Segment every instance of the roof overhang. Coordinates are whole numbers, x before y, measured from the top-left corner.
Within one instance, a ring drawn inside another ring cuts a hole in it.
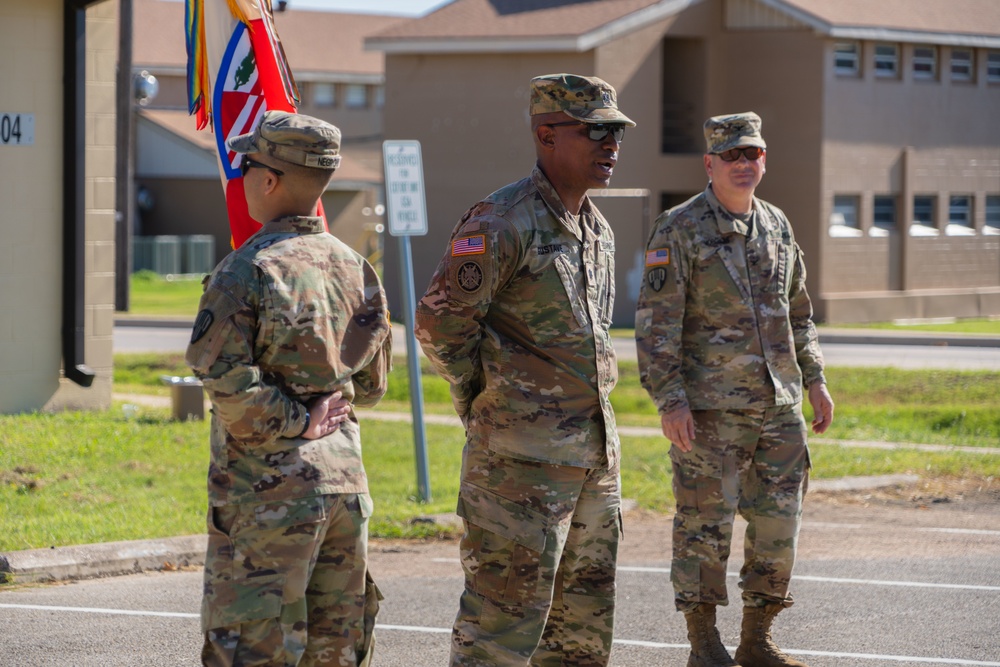
[[[381,50],[388,54],[424,54],[546,52],[585,52],[639,29],[672,16],[702,0],[663,0],[658,3],[609,22],[592,31],[579,35],[558,35],[523,38],[498,37],[449,39],[440,37],[414,38],[370,37],[365,40],[365,50]]]
[[[756,0],[762,4],[776,10],[812,28],[821,34],[840,39],[930,44],[976,48],[1000,48],[1000,36],[962,33],[918,31],[871,26],[834,25],[796,7],[790,5],[782,0]]]

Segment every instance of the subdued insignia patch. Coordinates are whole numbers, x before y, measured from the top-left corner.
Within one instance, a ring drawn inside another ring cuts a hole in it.
[[[657,268],[650,270],[647,274],[647,283],[655,292],[660,292],[666,281],[666,270],[663,268]]]
[[[204,309],[199,312],[193,327],[190,343],[193,344],[199,340],[209,331],[214,320],[214,315],[210,310]]]
[[[473,293],[477,291],[482,287],[484,274],[477,262],[467,261],[459,269],[457,273],[457,282],[461,289],[469,293]]]

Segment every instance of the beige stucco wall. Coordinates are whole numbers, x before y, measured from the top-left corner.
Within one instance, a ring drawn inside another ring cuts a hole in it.
[[[8,413],[43,409],[98,408],[110,406],[111,392],[114,243],[114,84],[117,38],[117,3],[107,1],[94,6],[88,12],[87,26],[86,193],[86,348],[84,362],[98,373],[92,387],[85,389],[61,378],[62,278],[62,156],[63,2],[59,0],[34,0],[30,3],[2,0],[0,10],[0,111],[35,115],[35,141],[31,146],[0,146],[0,225],[5,239],[0,248],[0,354],[0,412]]]

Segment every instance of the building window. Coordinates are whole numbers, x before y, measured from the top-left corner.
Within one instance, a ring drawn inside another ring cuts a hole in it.
[[[375,87],[375,107],[378,109],[383,109],[385,105],[385,87],[381,85]]]
[[[312,101],[314,106],[319,107],[331,107],[335,106],[336,100],[336,89],[333,83],[322,82],[312,83]]]
[[[952,49],[950,67],[952,80],[970,82],[974,80],[975,67],[974,64],[974,51],[970,49]]]
[[[896,218],[896,198],[893,196],[875,196],[873,203],[873,225],[869,230],[869,235],[873,237],[885,237],[890,235],[895,230],[897,225]]]
[[[949,199],[949,212],[948,223],[945,230],[947,236],[968,236],[975,235],[975,230],[972,215],[972,197],[968,195],[952,195]]]
[[[987,195],[985,199],[985,224],[983,230],[983,235],[1000,235],[1000,195]]]
[[[915,196],[913,202],[913,220],[909,230],[911,236],[938,236],[939,232],[935,224],[935,198],[932,196]]]
[[[993,83],[1000,83],[1000,51],[990,51],[987,56],[987,81]]]
[[[937,49],[933,47],[918,46],[913,48],[913,75],[914,79],[923,80],[933,80],[937,78]]]
[[[348,84],[345,89],[345,107],[352,109],[362,109],[368,107],[367,87],[362,84]]]
[[[860,72],[860,44],[857,42],[836,42],[834,49],[834,57],[835,73],[839,75],[852,76],[857,76]]]
[[[899,67],[899,49],[898,45],[892,44],[876,44],[875,49],[875,73],[877,77],[894,78],[898,77]]]
[[[859,197],[851,195],[835,195],[833,202],[833,210],[830,218],[829,233],[830,237],[859,237],[863,235],[859,225],[858,213],[859,209]]]

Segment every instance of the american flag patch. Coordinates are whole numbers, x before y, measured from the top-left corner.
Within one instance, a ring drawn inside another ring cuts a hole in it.
[[[485,235],[478,235],[453,241],[451,257],[469,255],[485,254]]]
[[[650,250],[646,252],[645,266],[669,265],[670,260],[669,248],[660,248],[658,249]]]

